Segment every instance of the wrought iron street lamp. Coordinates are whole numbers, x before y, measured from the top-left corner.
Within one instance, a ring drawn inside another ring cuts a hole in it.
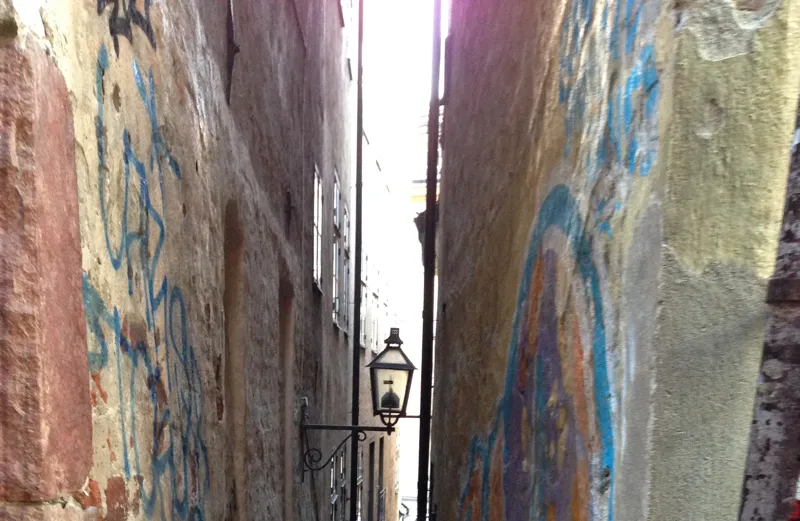
[[[396,424],[399,419],[405,415],[415,367],[400,347],[403,343],[399,336],[399,328],[391,328],[389,338],[385,339],[386,348],[367,366],[370,370],[373,408],[373,414],[381,417],[382,422],[388,427]]]
[[[304,450],[302,456],[303,474],[324,469],[349,439],[355,435],[359,441],[366,441],[367,432],[378,432],[393,433],[398,420],[406,416],[406,408],[410,391],[410,386],[415,368],[413,364],[401,349],[402,341],[399,336],[399,328],[391,328],[390,335],[385,341],[386,347],[368,366],[371,376],[373,411],[376,416],[380,416],[384,426],[342,425],[330,424],[307,424],[307,399],[302,400],[300,428]],[[337,430],[351,432],[334,449],[329,457],[323,461],[322,452],[316,448],[309,448],[307,432],[311,430]]]

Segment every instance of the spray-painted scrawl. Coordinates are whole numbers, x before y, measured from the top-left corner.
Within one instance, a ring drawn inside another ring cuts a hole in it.
[[[609,221],[612,215],[624,205],[636,177],[648,177],[657,159],[658,147],[658,103],[659,85],[654,43],[654,25],[658,2],[641,0],[571,0],[561,29],[559,47],[558,90],[560,103],[564,109],[565,142],[564,159],[575,162],[585,181],[585,188],[593,192],[596,184],[602,185],[593,198],[596,215],[596,226],[611,236]],[[581,140],[582,146],[576,146],[576,140]]]
[[[133,42],[133,27],[137,26],[143,32],[153,49],[157,48],[155,36],[150,19],[151,0],[142,0],[142,10],[140,11],[137,5],[137,0],[97,0],[97,12],[100,16],[108,7],[110,12],[109,19],[109,31],[113,38],[115,52],[119,57],[119,36],[125,37],[129,42]]]
[[[604,312],[599,280],[578,207],[565,185],[558,185],[543,203],[531,237],[518,299],[504,393],[500,400],[496,418],[487,436],[474,437],[469,456],[470,479],[463,492],[459,518],[464,521],[491,521],[503,519],[510,521],[546,520],[565,521],[613,518],[614,441],[606,356],[606,336],[603,321]],[[557,309],[566,307],[566,311],[558,314]]]
[[[135,144],[126,128],[120,136],[107,137],[105,123],[106,111],[104,78],[110,66],[107,48],[101,46],[96,69],[98,177],[98,199],[105,238],[106,259],[115,272],[124,270],[128,279],[127,298],[124,302],[107,302],[85,273],[83,284],[83,297],[90,340],[89,367],[97,389],[106,401],[108,396],[99,385],[101,373],[111,371],[108,381],[115,381],[118,403],[122,464],[125,480],[137,488],[142,511],[147,519],[203,520],[204,495],[209,487],[208,453],[203,433],[204,407],[202,382],[194,347],[189,338],[186,303],[181,288],[170,281],[167,269],[160,261],[167,242],[166,227],[165,176],[181,180],[181,171],[159,128],[155,83],[152,72],[145,74],[134,59],[132,65],[135,87],[150,125],[149,144]],[[113,185],[123,188],[121,218],[111,218],[106,190]],[[111,147],[121,147],[122,164],[110,164]],[[143,308],[129,320],[121,311],[139,305]],[[136,290],[134,280],[142,281],[143,297]],[[147,425],[140,424],[149,410],[153,414]],[[147,402],[146,411],[139,407]]]
[[[557,87],[564,120],[563,151],[559,168],[577,173],[575,186],[558,185],[550,191],[537,211],[526,252],[508,353],[504,392],[500,395],[494,420],[486,433],[472,437],[459,509],[459,521],[612,521],[615,513],[614,495],[617,479],[619,412],[609,367],[610,338],[606,333],[607,307],[593,247],[601,236],[612,237],[611,218],[624,205],[636,179],[647,176],[656,164],[658,148],[658,75],[653,41],[657,2],[646,0],[569,0],[560,30]],[[588,205],[580,205],[575,193],[586,194]]]

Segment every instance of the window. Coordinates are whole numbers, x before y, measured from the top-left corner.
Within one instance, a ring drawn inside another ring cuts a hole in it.
[[[323,205],[323,193],[320,173],[318,167],[315,162],[314,169],[314,202],[313,225],[313,281],[320,290],[322,286],[321,268],[322,270],[322,254],[321,250],[322,242],[322,227]]]
[[[369,450],[369,482],[368,505],[368,510],[367,521],[374,521],[374,503],[375,481],[375,443],[370,441]]]
[[[335,456],[332,463],[330,473],[330,521],[344,521],[346,514],[346,510],[345,506],[346,498],[346,474],[345,470],[346,452],[346,448],[343,447]]]
[[[339,277],[340,278],[339,268],[340,264],[339,260],[340,258],[340,246],[334,240],[333,249],[332,294],[333,304],[332,317],[333,315],[333,324],[340,325],[338,321],[340,313]]]
[[[342,326],[347,334],[349,334],[351,325],[349,321],[350,317],[349,313],[350,295],[349,289],[350,287],[350,263],[349,254],[345,248],[344,258],[343,260],[344,266],[343,270],[344,278],[342,285],[342,295],[340,308],[342,319]]]
[[[391,327],[393,325],[389,318],[389,309],[388,305],[387,298],[388,297],[384,296],[383,305],[383,323],[384,327],[388,327],[387,326]],[[386,295],[386,293],[383,294]]]
[[[341,200],[341,189],[338,176],[338,172],[334,169],[334,191],[333,198],[334,228],[338,235],[341,223],[340,221],[341,205],[342,201]]]
[[[379,349],[380,336],[379,327],[380,327],[379,322],[380,304],[378,295],[373,292],[372,297],[371,315],[372,321],[371,330],[372,350],[377,353]]]
[[[395,457],[395,477],[394,475],[395,483],[395,495],[399,497],[400,471],[400,445],[399,440],[396,444]]]
[[[338,505],[338,479],[337,466],[338,454],[331,468],[330,473],[330,521],[337,521],[338,513],[337,509]]]
[[[354,30],[354,8],[352,0],[339,0],[339,9],[340,19],[344,34],[344,53],[345,71],[349,79],[353,79],[351,63],[355,61],[353,54],[353,46],[351,42],[355,37]]]
[[[366,328],[367,324],[367,312],[368,308],[367,303],[369,296],[365,282],[361,282],[361,294],[362,296],[360,308],[361,309],[360,320],[360,344],[362,348],[366,348],[367,342],[367,332]]]
[[[347,496],[347,494],[346,460],[347,450],[343,447],[340,453],[339,466],[338,470],[339,474],[340,492],[339,496],[342,500],[341,503],[341,507],[339,510],[339,521],[345,521],[347,516],[345,507]]]
[[[384,437],[379,438],[379,452],[378,456],[379,460],[379,465],[378,486],[379,490],[383,490],[384,486],[384,454],[385,450],[384,443]]]
[[[333,301],[332,311],[333,323],[339,327],[347,329],[348,325],[346,318],[347,313],[346,311],[347,305],[346,294],[347,281],[343,285],[341,280],[342,270],[343,239],[342,232],[344,227],[342,221],[342,193],[338,175],[338,171],[334,170],[333,218],[334,227],[333,246],[332,303]]]
[[[343,208],[343,218],[342,233],[345,252],[349,257],[350,247],[350,227],[349,214],[346,205]]]
[[[359,444],[358,453],[357,485],[356,498],[356,520],[361,521],[362,517],[361,511],[363,506],[362,507],[363,484],[364,480],[363,469],[363,460],[364,456],[363,451],[363,447]]]
[[[351,282],[350,259],[350,245],[349,241],[350,235],[350,224],[348,211],[346,206],[342,206],[342,229],[343,261],[343,274],[344,278],[341,287],[341,294],[340,313],[342,326],[346,333],[350,333],[351,324],[350,323],[349,306],[351,297],[350,292]]]
[[[352,23],[352,12],[353,8],[351,0],[339,0],[339,7],[340,19],[342,27],[346,27]]]
[[[378,487],[379,494],[378,503],[378,510],[377,521],[385,521],[386,513],[386,491],[384,487],[384,439],[382,436],[379,441],[379,452],[378,456],[379,460]]]
[[[354,37],[352,27],[349,31],[345,27],[344,46],[344,59],[345,73],[349,80],[353,81],[353,70],[352,63],[355,61],[353,55],[353,46],[351,41]],[[341,3],[347,1],[349,4],[349,0],[340,0]]]

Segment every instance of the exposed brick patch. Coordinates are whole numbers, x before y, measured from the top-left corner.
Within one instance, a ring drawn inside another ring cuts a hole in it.
[[[139,514],[140,508],[140,504],[141,496],[143,488],[143,476],[137,474],[136,478],[137,486],[132,498],[131,502],[133,515],[136,516]]]
[[[102,506],[102,502],[101,491],[98,483],[94,480],[89,479],[87,490],[76,491],[73,495],[73,497],[83,509],[87,509],[90,507],[94,507],[99,510]]]
[[[108,395],[103,389],[101,383],[99,374],[92,374],[91,377],[95,384],[96,391],[94,390],[91,391],[92,400],[92,405],[96,405],[97,402],[96,397],[98,393],[103,402],[107,403],[108,399]]]
[[[126,483],[122,477],[111,477],[108,481],[106,491],[106,500],[107,508],[106,521],[126,521],[129,508],[128,504]]]
[[[91,423],[85,326],[81,297],[81,262],[72,116],[68,90],[56,66],[41,48],[31,42],[22,49],[16,44],[0,47],[0,501],[44,501],[81,488],[91,463]]]

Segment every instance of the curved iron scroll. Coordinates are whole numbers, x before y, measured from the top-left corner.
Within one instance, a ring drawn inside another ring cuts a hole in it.
[[[378,432],[392,434],[399,417],[381,418],[385,426],[363,425],[319,424],[307,424],[307,401],[303,399],[300,410],[300,425],[301,437],[300,450],[306,449],[301,455],[302,465],[301,481],[304,480],[306,472],[316,472],[327,467],[342,447],[355,435],[360,443],[367,440],[367,432]],[[323,463],[323,454],[318,448],[309,448],[308,431],[313,430],[336,431],[348,431],[349,433],[333,450]]]
[[[306,471],[315,472],[323,469],[328,466],[339,451],[354,434],[361,443],[367,439],[367,433],[363,430],[354,430],[343,439],[333,450],[329,457],[321,464],[318,463],[322,460],[322,452],[316,448],[310,448],[308,442],[307,436],[305,440],[306,449],[303,455],[304,474]]]

